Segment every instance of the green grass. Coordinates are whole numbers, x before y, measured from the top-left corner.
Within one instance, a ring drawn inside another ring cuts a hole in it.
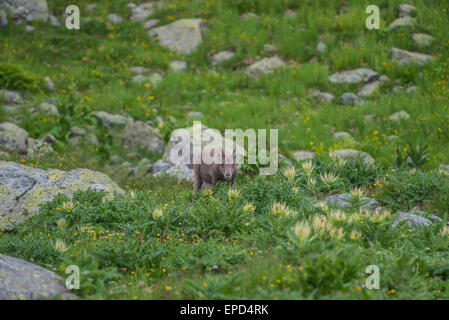
[[[74,1],[81,9],[81,29],[76,31],[37,22],[33,33],[24,33],[24,26],[10,24],[0,31],[0,87],[20,91],[32,106],[52,97],[58,100],[59,118],[33,114],[26,109],[14,115],[0,108],[0,122],[13,121],[28,131],[33,138],[41,138],[50,132],[59,139],[55,153],[39,158],[12,156],[8,159],[41,167],[67,169],[83,167],[106,172],[125,189],[135,190],[135,199],[129,196],[102,203],[103,194],[79,193],[72,199],[58,198],[13,232],[0,235],[0,252],[17,256],[54,269],[63,276],[66,265],[75,264],[90,275],[82,277],[80,296],[84,298],[124,299],[207,298],[313,299],[334,298],[377,299],[425,299],[448,298],[447,235],[439,234],[443,226],[436,224],[421,232],[392,229],[393,214],[416,206],[444,218],[448,215],[449,180],[437,170],[441,163],[449,163],[449,49],[449,7],[446,1],[415,0],[417,24],[415,31],[407,29],[387,31],[386,26],[397,17],[398,0],[375,0],[381,11],[381,30],[365,30],[365,8],[374,1],[296,1],[288,0],[232,1],[206,1],[166,0],[168,5],[154,15],[162,25],[181,18],[202,18],[207,26],[203,41],[197,51],[187,56],[170,52],[148,36],[140,23],[128,20],[127,0],[100,1],[94,11],[87,10],[88,1]],[[166,122],[158,128],[166,143],[172,130],[192,125],[185,117],[190,110],[201,111],[203,124],[221,130],[229,128],[279,128],[279,149],[286,156],[299,149],[315,151],[320,157],[314,162],[316,185],[312,187],[298,165],[295,185],[298,191],[279,173],[273,177],[256,177],[244,170],[237,182],[242,191],[238,200],[228,200],[227,186],[220,186],[211,195],[191,196],[192,183],[148,176],[128,177],[108,160],[113,153],[135,164],[141,156],[156,160],[160,155],[130,155],[124,152],[119,139],[111,139],[90,114],[100,110],[123,114],[145,121],[161,116]],[[344,212],[356,218],[332,223],[332,228],[342,228],[345,237],[339,239],[313,231],[305,242],[300,242],[292,231],[297,222],[312,222],[317,214],[331,216],[335,209],[314,207],[313,196],[319,199],[360,186],[392,213],[376,223],[356,211]],[[338,105],[339,96],[345,91],[356,92],[360,86],[332,85],[327,78],[333,72],[367,66],[391,78],[364,105],[351,107]],[[266,43],[277,46],[277,53],[288,65],[276,73],[253,80],[244,73],[244,66],[234,66],[235,62],[273,56],[262,49]],[[354,148],[370,153],[379,164],[368,168],[357,162],[349,162],[342,167],[327,158],[328,151],[342,148]],[[395,65],[388,57],[391,47],[433,54],[435,61],[423,67]],[[73,146],[68,138],[71,127],[94,125],[102,146]],[[410,151],[409,144],[428,147],[429,159],[415,173],[400,159]],[[132,66],[142,66],[165,77],[158,87],[132,83]],[[381,290],[369,290],[362,288],[369,263],[381,268]],[[229,49],[237,53],[234,59],[218,67],[212,67],[207,57],[209,52]],[[412,32],[426,32],[437,38],[431,46],[419,49],[411,39]],[[277,217],[269,212],[274,202],[282,202],[299,214],[292,217]],[[318,104],[310,94],[316,89],[336,94],[336,103]],[[170,60],[186,60],[188,71],[177,74],[168,72]],[[389,114],[406,109],[411,119],[396,124],[387,120]],[[349,131],[358,143],[334,140],[332,131]],[[419,88],[415,94],[392,91],[396,81]],[[50,10],[58,16],[65,11],[66,1],[49,1]],[[113,26],[107,23],[107,15],[113,11],[126,18],[122,24]],[[339,176],[337,184],[325,185],[319,175],[330,171]],[[48,75],[55,83],[55,92],[46,91],[39,80]],[[240,15],[247,12],[255,12],[261,19],[241,22]],[[320,39],[329,47],[324,54],[317,56],[314,49]],[[69,248],[64,254],[54,249],[55,240],[63,240]],[[154,219],[151,212],[166,205],[162,218]],[[60,207],[69,200],[76,206],[69,214]],[[248,203],[255,205],[255,212],[244,212],[242,208]],[[286,9],[297,11],[296,18],[285,17]],[[376,115],[372,122],[363,121],[366,114]],[[391,135],[399,136],[399,142],[391,142],[386,138]],[[68,225],[63,228],[56,226],[62,217]],[[352,231],[360,236],[351,240]]]

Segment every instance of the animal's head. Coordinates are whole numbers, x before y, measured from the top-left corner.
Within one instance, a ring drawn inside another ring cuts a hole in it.
[[[236,165],[236,156],[235,149],[232,154],[230,154],[222,149],[221,156],[221,161],[219,169],[221,174],[226,180],[230,180],[235,169]]]

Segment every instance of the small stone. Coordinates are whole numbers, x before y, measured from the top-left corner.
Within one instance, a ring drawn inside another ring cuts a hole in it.
[[[231,51],[227,50],[225,51],[221,51],[215,54],[211,57],[211,61],[212,65],[216,66],[225,62],[233,58],[235,55],[236,54]]]
[[[415,63],[419,65],[423,65],[428,63],[432,61],[434,58],[433,56],[426,54],[418,53],[400,49],[396,48],[391,48],[390,53],[390,58],[394,61],[398,62],[398,63],[407,65],[413,63]]]
[[[196,111],[191,111],[187,114],[187,118],[192,119],[198,119],[203,117],[203,116],[202,112]]]
[[[187,64],[185,61],[179,60],[175,60],[170,62],[169,67],[170,71],[174,72],[178,72],[185,71],[187,68]]]
[[[158,24],[159,24],[160,20],[160,19],[151,19],[147,21],[143,24],[143,25],[145,29],[150,29],[154,27]]]
[[[157,87],[163,80],[163,77],[158,73],[152,73],[149,77],[149,81],[153,87]]]
[[[351,149],[341,149],[339,150],[330,151],[328,155],[332,158],[350,159],[354,159],[360,157],[362,158],[364,163],[370,165],[370,164],[374,164],[375,162],[374,158],[370,155],[368,153],[357,150]]]
[[[413,28],[417,20],[409,16],[404,16],[406,17],[399,18],[393,21],[388,27],[390,30],[394,30],[400,28],[408,27]]]
[[[388,119],[388,120],[396,122],[403,120],[407,120],[410,119],[410,114],[403,110],[396,112],[390,115]]]
[[[136,74],[143,74],[147,72],[147,68],[140,66],[134,66],[129,68],[130,71]]]
[[[341,96],[340,103],[343,105],[351,105],[351,106],[359,104],[363,101],[361,98],[354,94],[352,93],[346,92]]]
[[[327,49],[327,47],[325,43],[321,41],[319,41],[316,46],[316,49],[315,49],[317,53],[321,54],[325,53],[325,52]]]
[[[54,83],[53,82],[50,77],[47,76],[44,78],[45,86],[49,91],[54,91],[55,89]]]
[[[376,91],[377,93],[380,83],[379,81],[374,81],[364,85],[358,92],[357,95],[361,97],[368,97],[372,96]]]
[[[412,36],[413,41],[419,46],[423,47],[431,45],[435,38],[434,37],[427,34],[421,33],[414,33]]]
[[[343,132],[335,132],[333,135],[333,136],[336,141],[347,140],[354,140],[354,139],[350,133],[342,131]]]
[[[33,27],[28,25],[25,27],[25,31],[28,33],[30,33],[34,31],[36,29]]]
[[[115,13],[112,13],[108,15],[108,21],[112,24],[118,24],[123,22],[123,18],[119,15]]]
[[[416,11],[416,7],[412,5],[408,4],[400,4],[398,8],[399,13],[398,14],[399,18],[410,16],[411,13],[415,11]]]
[[[299,162],[305,160],[312,159],[316,157],[316,153],[311,151],[303,150],[297,150],[299,151],[295,151],[293,155],[294,159]]]
[[[53,116],[59,116],[59,112],[58,108],[54,105],[49,103],[43,102],[38,106],[37,111],[43,114]]]
[[[329,102],[329,103],[334,101],[335,97],[334,95],[330,93],[324,92],[317,90],[313,95],[316,99],[317,101],[322,103],[325,102]]]
[[[270,53],[278,51],[277,47],[271,44],[264,44],[263,50],[267,53]]]
[[[251,77],[256,78],[264,74],[272,74],[278,69],[285,66],[285,63],[278,57],[276,56],[268,58],[264,58],[252,64],[248,67],[247,66],[246,71]]]
[[[332,83],[344,84],[367,83],[378,79],[379,76],[378,73],[370,69],[364,68],[359,68],[357,69],[340,72],[335,73],[329,76],[329,81]]]
[[[242,21],[255,20],[259,20],[259,16],[257,14],[250,12],[248,13],[242,14],[240,17],[240,18]]]

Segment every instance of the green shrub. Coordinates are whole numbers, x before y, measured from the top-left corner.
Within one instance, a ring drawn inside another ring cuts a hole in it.
[[[4,63],[0,63],[0,87],[11,90],[24,91],[29,91],[31,92],[36,91],[42,86],[43,80],[38,76],[30,73],[23,70],[19,67],[10,64]]]

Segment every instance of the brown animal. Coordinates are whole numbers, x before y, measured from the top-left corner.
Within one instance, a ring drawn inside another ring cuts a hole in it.
[[[238,168],[236,162],[236,156],[235,149],[232,155],[225,151],[217,148],[206,148],[201,154],[196,156],[193,166],[194,170],[194,194],[200,189],[204,182],[215,186],[218,181],[226,181],[229,185],[233,185],[238,174]],[[204,160],[208,154],[213,161],[204,161]],[[230,159],[226,161],[226,163],[224,159]],[[211,165],[207,163],[212,162]]]

